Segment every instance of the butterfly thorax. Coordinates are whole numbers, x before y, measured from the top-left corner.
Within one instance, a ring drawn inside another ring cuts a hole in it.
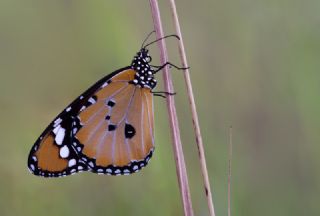
[[[152,61],[151,57],[148,53],[148,49],[142,48],[136,55],[133,60],[131,66],[132,69],[136,71],[135,76],[133,81],[132,79],[132,84],[139,86],[143,88],[148,88],[152,89],[156,87],[157,82],[154,77],[155,72],[149,63]]]

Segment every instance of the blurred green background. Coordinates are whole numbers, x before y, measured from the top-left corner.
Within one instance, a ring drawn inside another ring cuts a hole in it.
[[[301,1],[295,0],[192,1],[186,0],[177,3],[191,74],[204,141],[209,172],[217,216],[227,214],[227,182],[228,128],[232,124],[234,146],[232,188],[232,215],[245,216],[320,215],[320,185],[320,70],[320,1],[314,0]],[[171,215],[182,215],[182,211],[168,126],[165,99],[155,98],[156,140],[156,152],[148,167],[131,176],[111,177],[85,173],[57,179],[43,179],[29,174],[26,164],[29,151],[35,140],[51,120],[71,101],[101,77],[121,67],[128,65],[145,37],[153,28],[148,1],[30,0],[0,0],[0,117],[1,121],[0,128],[0,215]],[[195,215],[208,215],[197,157],[197,153],[183,77],[179,71],[172,70],[176,93],[176,99]],[[166,34],[174,33],[168,1],[161,1],[160,5]],[[168,39],[170,60],[179,65],[176,41]],[[155,64],[159,63],[157,45],[150,47]],[[158,81],[162,84],[162,76],[158,74]],[[163,90],[160,83],[157,90]]]

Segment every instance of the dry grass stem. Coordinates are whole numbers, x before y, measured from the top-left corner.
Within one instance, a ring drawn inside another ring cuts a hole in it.
[[[231,171],[232,165],[232,144],[233,146],[232,139],[232,126],[230,126],[229,131],[229,154],[228,159],[229,157],[228,162],[228,216],[231,216],[231,173],[232,169]]]
[[[188,183],[187,173],[182,147],[180,136],[180,132],[178,122],[175,105],[174,98],[173,96],[168,96],[166,99],[171,131],[172,131],[172,140],[174,153],[174,157],[176,162],[176,168],[180,190],[183,204],[184,211],[184,215],[189,216],[193,216],[193,212],[191,199],[189,186]],[[160,13],[157,0],[149,0],[153,19],[154,26],[156,33],[157,38],[160,38],[164,36],[163,30],[161,22]],[[170,92],[174,92],[171,77],[169,71],[169,67],[165,67],[163,70],[163,75],[165,91]],[[158,44],[160,51],[160,58],[161,64],[165,64],[168,60],[167,52],[164,40],[159,40]]]
[[[192,87],[190,76],[189,69],[186,69],[184,75],[187,91],[188,96],[192,114],[193,125],[195,133],[196,141],[199,153],[199,157],[202,175],[203,177],[205,195],[206,195],[209,212],[211,216],[215,216],[215,214],[210,185],[207,168],[203,144],[200,128],[193,92]],[[170,0],[170,4],[176,31],[176,34],[180,37],[179,46],[179,50],[181,62],[183,67],[188,67],[189,65],[187,61],[182,35],[175,2],[174,0]]]

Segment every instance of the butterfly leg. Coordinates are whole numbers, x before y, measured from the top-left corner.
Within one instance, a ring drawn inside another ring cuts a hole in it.
[[[166,63],[160,66],[150,65],[155,68],[157,69],[153,72],[156,73],[161,70],[168,65],[177,69],[178,70],[185,70],[191,68],[189,67],[179,67],[169,62],[166,62]]]
[[[172,95],[176,95],[175,91],[174,93],[162,91],[156,91],[158,92],[151,91],[151,93],[155,96],[159,96],[165,98],[166,98],[166,95],[170,95],[171,96]]]

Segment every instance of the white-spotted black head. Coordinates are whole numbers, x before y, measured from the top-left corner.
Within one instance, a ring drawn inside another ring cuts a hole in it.
[[[131,68],[136,71],[134,79],[130,83],[143,88],[148,88],[152,89],[156,87],[157,82],[154,78],[154,74],[161,69],[159,69],[159,66],[156,71],[152,68],[156,66],[151,66],[150,63],[152,60],[151,56],[148,54],[148,50],[147,48],[148,46],[166,38],[170,37],[174,37],[180,40],[180,38],[176,35],[168,35],[161,38],[159,38],[147,44],[145,44],[148,39],[155,31],[150,32],[142,44],[140,51],[136,54],[131,64]]]
[[[156,85],[157,81],[154,79],[154,75],[155,71],[153,69],[149,64],[152,60],[151,56],[148,53],[148,49],[144,48],[139,49],[141,50],[135,55],[131,64],[131,68],[136,71],[135,77],[132,83],[141,87],[153,89]]]

